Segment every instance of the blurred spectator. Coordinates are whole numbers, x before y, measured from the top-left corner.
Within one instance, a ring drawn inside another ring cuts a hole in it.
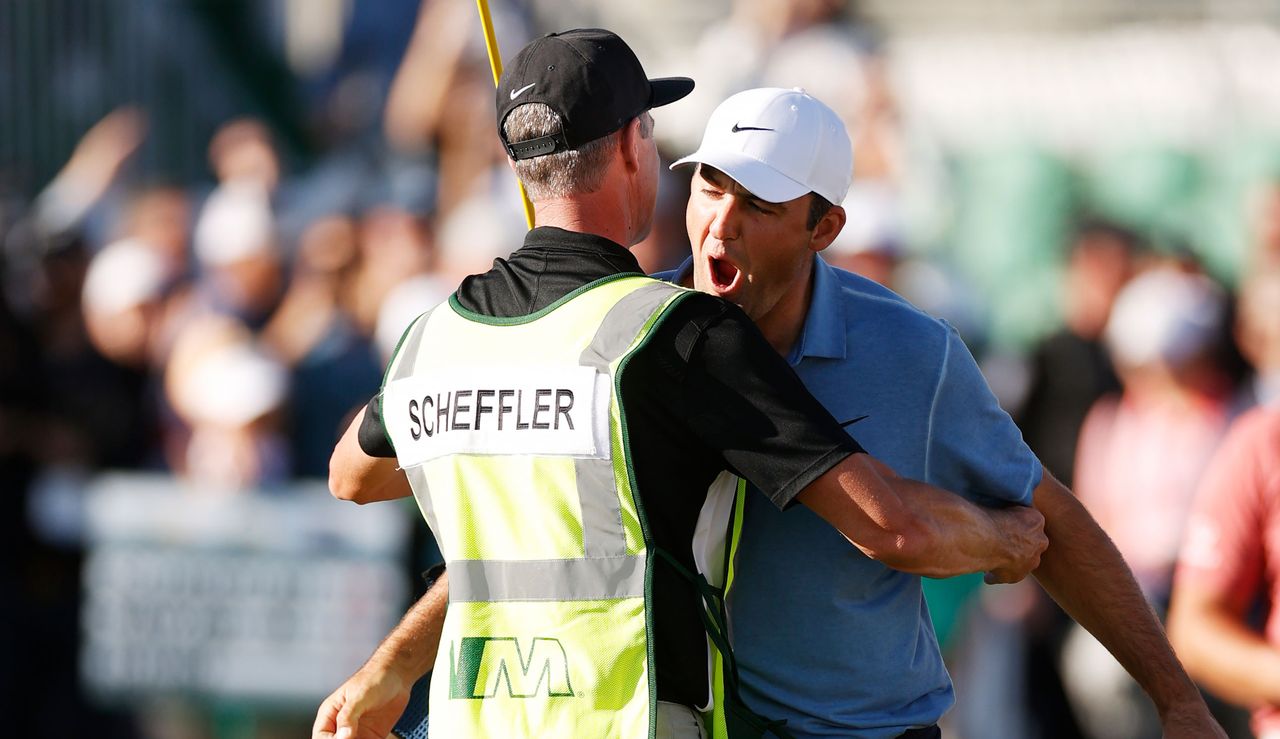
[[[102,249],[93,257],[86,280],[83,298],[84,317],[94,345],[105,357],[122,366],[145,370],[149,362],[159,367],[159,335],[169,294],[189,274],[188,253],[189,203],[185,193],[173,186],[157,186],[140,191],[127,202],[119,231],[123,237]]]
[[[1120,292],[1103,336],[1119,372],[1123,393],[1099,400],[1088,413],[1080,435],[1075,473],[1077,494],[1116,543],[1152,603],[1161,612],[1167,605],[1175,560],[1196,485],[1226,426],[1229,391],[1214,357],[1224,333],[1225,303],[1222,291],[1205,276],[1162,265],[1138,276]],[[1157,716],[1124,670],[1082,629],[1074,629],[1063,647],[1063,677],[1076,714],[1090,734],[1101,739],[1138,739],[1161,736]]]
[[[134,195],[126,208],[121,236],[137,238],[143,243],[158,251],[165,261],[167,270],[175,277],[188,275],[188,251],[191,222],[191,208],[188,196],[180,187],[172,185],[161,185],[142,189]]]
[[[807,87],[844,117],[852,112],[842,103],[850,97],[845,92],[847,85],[859,85],[861,72],[854,57],[844,53],[850,48],[848,26],[837,22],[845,5],[838,0],[733,0],[730,12],[722,19],[707,26],[691,50],[678,49],[684,69],[698,69],[697,87],[678,108],[664,114],[655,134],[681,152],[694,150],[712,109],[730,95],[747,88],[770,85]],[[836,66],[809,66],[815,54],[828,62],[833,56],[847,63],[836,62]],[[782,57],[777,74],[767,74],[776,54]],[[792,53],[804,55],[805,63],[790,63],[786,60]],[[784,42],[793,38],[796,42],[779,52]],[[803,68],[803,78],[790,73],[798,68]]]
[[[1251,194],[1248,217],[1253,239],[1246,268],[1258,268],[1265,269],[1280,268],[1280,181],[1270,180],[1258,186]]]
[[[645,272],[650,273],[677,268],[689,255],[689,241],[686,229],[685,214],[691,181],[687,169],[678,173],[672,172],[666,167],[660,168],[656,211],[653,224],[647,237],[630,249]]]
[[[122,107],[105,116],[81,138],[68,162],[37,199],[32,208],[32,216],[40,231],[47,234],[84,230],[92,208],[100,202],[115,183],[123,167],[142,143],[147,129],[147,122],[143,113],[135,108]]]
[[[1087,413],[1098,399],[1121,390],[1102,336],[1117,295],[1134,273],[1139,253],[1138,235],[1102,220],[1081,223],[1070,245],[1061,289],[1065,325],[1031,350],[1026,398],[1015,417],[1026,441],[1048,469],[1068,486],[1072,487],[1077,440]],[[986,702],[1010,690],[1022,691],[1023,711],[1010,711],[1005,736],[1078,737],[1081,731],[1067,701],[1058,668],[1060,642],[1075,624],[1039,588],[1019,587],[984,594],[974,625],[980,631],[971,636],[965,671],[973,692],[987,693]],[[973,697],[962,692],[958,713],[971,728],[992,726]],[[993,685],[992,662],[1002,666],[1004,682]]]
[[[1135,278],[1118,296],[1104,337],[1120,375],[1123,390],[1120,396],[1101,399],[1090,411],[1081,432],[1076,467],[1077,492],[1115,541],[1154,603],[1164,603],[1192,490],[1225,427],[1227,392],[1215,353],[1224,334],[1225,301],[1222,291],[1206,277],[1159,266]]]
[[[119,365],[143,370],[151,358],[152,340],[162,314],[165,292],[173,277],[162,255],[147,244],[137,239],[125,239],[109,245],[96,255],[90,264],[84,284],[82,303],[85,323],[94,345],[104,356]]]
[[[436,210],[444,215],[481,189],[489,187],[495,167],[506,184],[511,185],[498,139],[494,136],[493,79],[473,3],[462,0],[424,0],[411,42],[387,98],[384,129],[391,147],[402,152],[433,151],[439,180]],[[528,33],[523,20],[506,1],[489,3],[500,48],[518,48],[525,43]]]
[[[359,256],[356,225],[351,217],[335,215],[317,220],[304,232],[298,249],[289,286],[281,304],[263,331],[263,341],[288,368],[292,392],[287,424],[295,475],[324,477],[338,430],[344,427],[348,415],[378,388],[382,365],[367,334],[359,330],[350,311],[353,278],[357,270]]]
[[[287,375],[282,365],[256,346],[248,329],[231,317],[211,315],[196,319],[185,328],[174,347],[164,381],[169,402],[190,430],[186,440],[171,449],[171,468],[195,482],[231,492],[283,481],[289,476],[288,448],[282,433],[282,414],[287,392]]]
[[[843,205],[848,219],[845,227],[822,256],[833,265],[861,275],[892,289],[897,289],[895,274],[904,257],[905,237],[899,200],[892,186],[885,182],[860,182],[856,179]]]
[[[1120,384],[1101,338],[1118,294],[1134,273],[1139,247],[1137,234],[1118,226],[1103,222],[1084,223],[1070,245],[1062,290],[1064,326],[1032,350],[1030,384],[1026,399],[1016,418],[1027,442],[1045,464],[1066,486],[1073,487],[1077,440],[1088,411],[1100,397],[1120,391]]]
[[[1253,730],[1260,739],[1280,738],[1280,607],[1280,582],[1274,575],[1280,543],[1277,513],[1280,509],[1280,411],[1273,406],[1252,411],[1236,421],[1210,465],[1197,492],[1177,572],[1177,579],[1169,614],[1169,634],[1190,674],[1220,697],[1253,710]],[[1272,321],[1280,321],[1280,313],[1272,313]]]
[[[215,132],[208,149],[210,167],[220,183],[254,183],[267,193],[273,193],[279,183],[281,175],[279,159],[273,144],[270,132],[262,122],[251,118],[239,118],[226,123]]]
[[[196,224],[195,235],[195,251],[201,271],[196,297],[202,307],[234,315],[255,330],[263,326],[279,302],[284,288],[284,274],[267,190],[261,183],[249,180],[234,180],[223,184],[209,196]]]
[[[0,681],[10,722],[6,732],[21,736],[85,735],[128,736],[128,722],[93,708],[77,686],[77,662],[82,520],[80,515],[85,481],[96,469],[140,465],[149,441],[144,375],[135,369],[116,366],[103,357],[90,342],[81,303],[91,256],[86,231],[91,211],[99,205],[140,140],[144,124],[137,112],[117,111],[95,126],[76,147],[76,152],[19,225],[6,235],[0,267],[0,430],[0,486],[4,491],[5,540],[14,548],[0,577],[5,592],[9,639],[0,641]]]
[[[377,324],[380,307],[387,296],[401,281],[428,271],[436,257],[432,239],[425,222],[415,214],[391,204],[375,206],[363,214],[358,225],[358,241],[359,255],[358,268],[350,283],[347,304],[358,329],[365,335],[373,335]],[[483,246],[477,243],[476,251],[482,251]]]
[[[1253,369],[1253,373],[1242,389],[1239,407],[1246,408],[1256,404],[1275,405],[1280,402],[1280,263],[1272,267],[1254,271],[1244,279],[1238,299],[1235,332],[1236,341],[1242,353]]]
[[[446,300],[457,285],[435,274],[424,273],[409,278],[395,286],[387,295],[379,310],[374,339],[381,366],[385,366],[390,360],[400,339],[411,322],[419,315]]]

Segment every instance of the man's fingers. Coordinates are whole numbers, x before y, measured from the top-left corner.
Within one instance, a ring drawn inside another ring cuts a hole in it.
[[[363,702],[359,697],[355,699],[348,699],[337,713],[335,739],[350,739],[356,735],[362,715],[364,711]]]
[[[339,701],[336,692],[324,700],[318,710],[312,731],[312,739],[335,739],[336,723],[339,710]]]

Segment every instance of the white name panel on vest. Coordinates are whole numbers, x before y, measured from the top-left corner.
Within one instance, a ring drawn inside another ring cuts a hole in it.
[[[383,392],[383,418],[402,467],[409,467],[448,454],[529,454],[586,457],[601,457],[607,454],[609,394],[608,377],[587,366],[543,366],[502,368],[485,366],[442,369],[390,382]]]

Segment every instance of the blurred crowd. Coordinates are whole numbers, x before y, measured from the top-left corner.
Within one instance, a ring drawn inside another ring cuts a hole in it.
[[[78,697],[75,673],[80,544],[76,510],[86,480],[106,468],[162,471],[226,495],[326,474],[329,452],[350,417],[378,389],[384,364],[409,320],[446,297],[459,280],[518,246],[524,227],[516,191],[494,134],[492,82],[470,2],[427,0],[379,107],[375,151],[335,136],[312,161],[290,168],[272,126],[252,115],[227,119],[208,142],[206,179],[157,182],[138,175],[130,160],[153,132],[150,112],[127,104],[109,112],[86,132],[54,179],[0,209],[0,469],[5,547],[0,583],[15,623],[0,632],[0,696],[25,709],[5,714],[19,736],[136,735],[127,715],[102,712]],[[634,31],[666,52],[653,66],[685,70],[700,86],[686,107],[656,117],[667,161],[687,151],[711,108],[732,91],[758,85],[804,86],[845,116],[855,143],[855,185],[846,203],[850,224],[824,258],[886,284],[962,329],[1027,440],[1049,469],[1075,490],[1124,554],[1157,612],[1168,608],[1176,563],[1200,477],[1234,420],[1253,407],[1280,404],[1280,169],[1254,184],[1235,212],[1251,238],[1234,284],[1210,272],[1195,250],[1171,246],[1136,225],[1077,211],[1057,242],[1026,245],[1052,255],[1059,317],[1029,316],[1030,324],[1048,327],[1018,346],[991,342],[990,287],[960,276],[959,255],[913,243],[908,196],[916,143],[895,99],[882,42],[835,0],[739,0],[729,14],[691,33],[692,47],[663,48],[651,29]],[[1151,714],[1104,651],[1066,620],[1034,585],[981,590],[932,584],[931,605],[951,654],[960,702],[948,730],[967,738],[1158,737]],[[665,175],[653,235],[635,250],[646,270],[672,268],[687,254],[682,215],[688,181]],[[494,7],[504,45],[513,49],[536,31],[585,23],[581,8],[543,8],[536,4]],[[625,13],[591,15],[632,39]],[[1223,708],[1235,736],[1248,736],[1238,717]],[[954,191],[951,208],[962,208],[967,193]],[[1015,201],[1006,219],[1020,224]]]

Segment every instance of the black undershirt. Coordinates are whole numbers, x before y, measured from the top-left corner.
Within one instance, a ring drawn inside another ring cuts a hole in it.
[[[788,506],[799,492],[845,457],[862,449],[808,392],[796,375],[737,306],[699,292],[683,300],[659,326],[649,342],[632,357],[622,376],[620,390],[627,415],[632,465],[653,543],[674,555],[693,571],[691,541],[708,486],[726,468],[748,479],[780,507]],[[523,247],[485,273],[466,278],[457,291],[458,301],[469,310],[489,316],[514,317],[531,314],[590,282],[618,273],[643,273],[630,251],[602,237],[543,227],[529,231]],[[654,566],[653,597],[655,666],[659,699],[694,706],[706,704],[706,641],[696,609],[700,606],[694,588],[660,558]],[[359,436],[362,449],[374,456],[395,456],[381,426],[374,399]]]

